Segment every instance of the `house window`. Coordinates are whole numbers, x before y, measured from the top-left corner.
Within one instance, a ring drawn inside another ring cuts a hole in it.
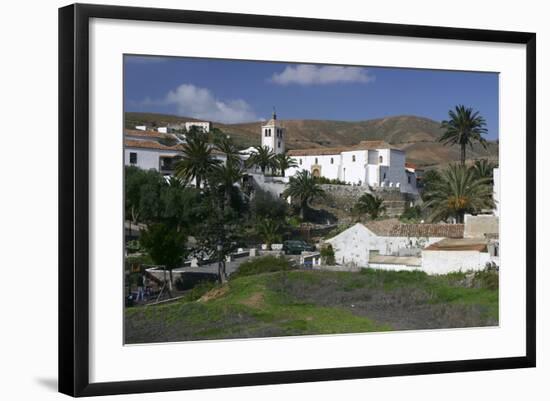
[[[130,160],[130,164],[137,164],[137,153],[135,152],[130,152],[129,158]]]
[[[282,147],[281,146],[281,142],[279,140],[278,142],[278,148]]]
[[[331,165],[332,164],[334,164],[334,160],[332,157],[330,160]]]
[[[318,158],[315,158],[315,164],[318,164]]]
[[[386,173],[384,173],[383,176],[383,180],[387,179],[386,178]]]
[[[268,129],[265,129],[265,137],[266,137],[270,136],[268,134]]]
[[[352,155],[352,162],[355,162],[356,160],[356,156],[354,155]]]
[[[411,181],[411,176],[410,175],[406,178],[408,178],[408,182],[410,185]]]
[[[383,157],[381,154],[379,157],[379,164],[382,164],[383,162]]]
[[[299,162],[299,164],[302,165],[302,160],[300,157]]]

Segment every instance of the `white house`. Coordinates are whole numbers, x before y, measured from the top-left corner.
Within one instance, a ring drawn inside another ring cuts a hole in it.
[[[419,257],[423,248],[447,238],[463,238],[464,225],[458,224],[403,224],[394,218],[388,220],[375,221],[364,224],[358,223],[332,238],[325,241],[331,244],[335,253],[336,262],[340,264],[351,264],[364,267],[368,267],[371,263],[379,265],[383,263],[379,256],[393,256],[392,264],[413,264],[412,259],[400,261],[396,258],[410,258]]]
[[[487,264],[491,259],[487,246],[487,241],[475,238],[465,238],[461,239],[445,239],[429,246],[422,251],[422,270],[430,274],[444,274],[455,271],[483,270]]]
[[[291,176],[302,170],[310,171],[312,175],[325,177],[329,179],[336,179],[358,185],[366,185],[374,187],[388,187],[399,188],[400,192],[417,193],[414,170],[407,170],[405,166],[405,152],[390,145],[383,141],[361,141],[358,145],[346,147],[301,149],[288,151],[288,155],[292,157],[298,166],[287,170],[286,175]]]
[[[125,139],[124,158],[124,164],[127,166],[135,166],[145,170],[153,169],[165,175],[170,175],[174,172],[175,159],[182,154],[179,146],[167,146],[155,141],[129,139]]]
[[[198,129],[203,132],[206,133],[210,132],[211,127],[211,123],[206,121],[193,121],[191,122],[185,122],[185,127],[186,131],[190,131],[193,127],[199,128]]]

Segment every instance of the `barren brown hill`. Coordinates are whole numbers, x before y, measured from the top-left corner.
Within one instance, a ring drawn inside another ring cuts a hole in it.
[[[362,140],[383,140],[405,151],[409,162],[427,166],[447,163],[459,160],[459,148],[455,146],[445,146],[437,141],[442,133],[439,122],[427,118],[416,116],[396,116],[385,118],[361,121],[307,120],[281,120],[281,124],[287,129],[287,149],[297,149],[356,145]],[[243,147],[259,145],[260,141],[259,131],[262,121],[248,123],[232,124],[225,124],[213,122],[214,126],[233,137],[238,144]],[[137,125],[161,126],[195,120],[197,119],[161,114],[127,112],[126,117],[126,127],[131,128]],[[477,145],[472,149],[468,149],[467,155],[469,159],[477,159],[481,158],[498,159],[498,143],[490,142],[487,149]]]

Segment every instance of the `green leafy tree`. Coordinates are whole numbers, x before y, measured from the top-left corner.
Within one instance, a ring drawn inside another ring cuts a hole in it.
[[[177,178],[172,177],[168,184],[161,189],[160,196],[160,206],[161,204],[160,218],[164,223],[173,226],[179,232],[193,228],[198,222],[201,215],[198,211],[202,208],[202,203],[199,190],[195,188],[187,187],[183,186]]]
[[[291,197],[291,200],[298,203],[300,208],[300,218],[304,219],[305,214],[310,202],[315,199],[325,195],[325,191],[320,186],[315,178],[306,170],[304,170],[297,173],[297,174],[290,178],[289,183],[282,195],[286,198]]]
[[[175,165],[175,176],[181,179],[188,180],[195,179],[196,187],[200,188],[202,183],[206,177],[211,171],[215,165],[219,164],[219,160],[215,159],[212,153],[212,148],[209,144],[207,135],[197,130],[194,126],[186,136],[186,143],[182,145],[182,155],[181,160]]]
[[[250,202],[250,209],[252,218],[256,221],[259,221],[264,219],[281,220],[285,219],[287,214],[288,206],[287,202],[283,199],[274,196],[268,192],[258,188],[254,192],[254,194]]]
[[[439,140],[445,144],[459,145],[461,150],[460,157],[460,163],[464,166],[466,158],[466,148],[469,144],[471,148],[476,141],[486,148],[486,140],[482,137],[487,133],[486,122],[484,118],[476,111],[463,105],[457,105],[454,110],[449,110],[449,120],[442,121],[442,127],[445,131]]]
[[[294,159],[286,154],[280,154],[275,155],[274,157],[274,163],[276,167],[279,171],[282,177],[285,177],[285,171],[290,168],[297,167],[298,165]]]
[[[159,200],[159,194],[162,187],[165,184],[164,179],[159,173],[154,170],[143,170],[134,166],[127,166],[125,169],[125,212],[126,218],[130,223],[130,233],[132,223],[136,225],[141,222],[148,222],[153,220],[158,216]]]
[[[247,160],[247,167],[257,166],[259,167],[264,175],[268,168],[271,169],[277,168],[275,161],[275,155],[269,147],[265,146],[255,146],[255,152],[251,153],[250,157]]]
[[[140,240],[140,244],[145,248],[155,264],[163,266],[169,271],[170,277],[170,287],[173,281],[172,269],[180,266],[184,257],[188,252],[186,246],[187,234],[182,231],[177,231],[175,227],[162,223],[156,223],[148,226],[147,230],[142,233]]]
[[[429,220],[436,221],[446,220],[450,217],[454,217],[458,223],[464,222],[464,214],[478,212],[484,209],[489,209],[494,207],[494,202],[492,196],[492,189],[489,178],[476,178],[474,170],[459,164],[453,164],[441,173],[441,180],[437,182],[426,196],[428,200],[424,203],[424,207],[429,210]]]
[[[379,217],[386,209],[383,205],[383,199],[377,196],[367,193],[365,193],[359,198],[353,208],[353,212],[358,216],[361,216],[366,214],[370,216],[371,219],[375,219]]]

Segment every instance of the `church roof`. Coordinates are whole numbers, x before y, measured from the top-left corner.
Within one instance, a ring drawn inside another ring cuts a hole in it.
[[[319,155],[336,155],[345,152],[354,151],[369,150],[384,149],[401,150],[397,148],[392,146],[386,142],[381,140],[371,140],[369,141],[360,141],[358,145],[335,147],[325,147],[305,149],[297,149],[288,151],[288,156],[296,156]]]

